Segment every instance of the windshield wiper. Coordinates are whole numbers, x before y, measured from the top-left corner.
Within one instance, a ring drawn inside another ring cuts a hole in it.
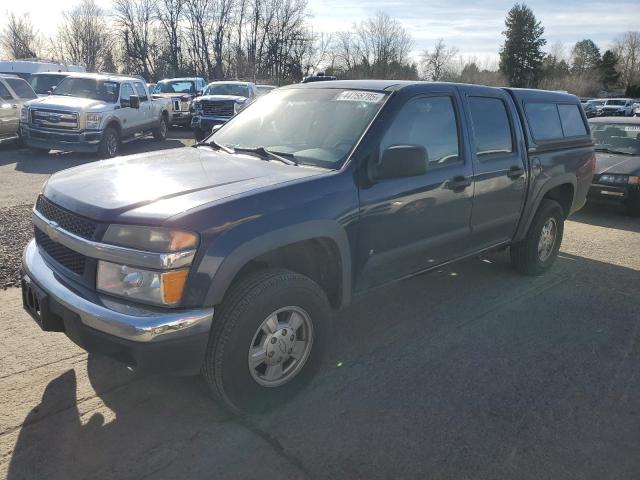
[[[267,160],[270,159],[274,159],[279,161],[288,165],[299,165],[299,162],[295,158],[293,154],[289,153],[272,151],[262,146],[249,148],[250,147],[235,147],[233,151],[237,152],[250,153],[254,153]]]
[[[629,155],[634,155],[633,153],[615,150],[605,147],[596,147],[595,150],[598,151],[614,154]]]
[[[198,142],[191,146],[196,147],[203,146],[207,146],[218,149],[219,150],[225,151],[227,153],[234,153],[234,151],[230,148],[224,145],[220,144],[219,144],[213,140],[209,140],[211,141],[206,141]]]

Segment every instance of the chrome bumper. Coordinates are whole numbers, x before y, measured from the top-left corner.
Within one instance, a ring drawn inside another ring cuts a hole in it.
[[[44,260],[33,238],[24,251],[22,263],[24,271],[37,285],[58,302],[78,315],[82,324],[107,334],[126,340],[138,342],[156,342],[209,332],[213,316],[213,308],[185,310],[153,310],[120,302],[103,296],[98,297],[100,302],[90,301],[58,280],[57,275]]]

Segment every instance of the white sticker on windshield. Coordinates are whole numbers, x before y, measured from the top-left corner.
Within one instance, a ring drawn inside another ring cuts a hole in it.
[[[639,131],[640,133],[640,125],[636,126],[637,125],[625,125],[623,129],[623,131]]]
[[[335,100],[340,101],[353,101],[357,102],[378,103],[383,99],[385,95],[381,93],[376,92],[358,91],[344,91],[336,96]]]

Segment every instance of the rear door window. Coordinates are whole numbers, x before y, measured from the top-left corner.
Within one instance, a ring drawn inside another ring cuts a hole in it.
[[[582,116],[577,105],[559,104],[558,106],[558,110],[560,117],[562,127],[565,137],[586,136],[587,132]]]
[[[494,154],[509,153],[513,152],[513,137],[510,123],[504,102],[500,98],[478,97],[470,97],[469,102],[476,149],[476,154],[480,157]]]
[[[148,100],[144,86],[139,82],[134,82],[134,86],[136,93],[139,97],[141,102],[147,101]]]
[[[527,103],[525,106],[526,116],[533,136],[536,141],[545,141],[561,139],[564,137],[559,114],[555,103]]]
[[[3,100],[8,101],[13,100],[13,99],[12,95],[4,85],[5,84],[0,83],[0,98]]]

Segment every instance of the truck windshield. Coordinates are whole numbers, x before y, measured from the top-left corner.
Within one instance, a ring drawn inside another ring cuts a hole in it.
[[[191,94],[196,94],[195,83],[191,81],[168,81],[166,82],[160,82],[154,87],[153,93],[168,93]]]
[[[5,79],[10,86],[18,96],[19,98],[28,99],[34,99],[38,97],[33,90],[26,81],[20,78],[7,78]]]
[[[606,105],[611,106],[621,106],[625,105],[625,101],[623,100],[608,100],[606,103]]]
[[[640,155],[640,124],[634,124],[600,123],[592,123],[590,126],[595,145],[596,150],[601,150],[634,155]]]
[[[276,90],[253,103],[215,133],[212,138],[218,144],[229,148],[252,149],[262,147],[274,153],[292,157],[297,163],[313,165],[328,168],[339,168],[382,106],[387,97],[387,93],[354,90],[306,88]]]
[[[205,89],[204,95],[225,95],[238,96],[249,97],[249,90],[247,85],[235,84],[229,84],[219,83],[217,84],[211,84]]]
[[[38,74],[30,77],[29,82],[34,91],[38,94],[47,94],[52,91],[52,88],[57,86],[61,81],[65,77],[60,75],[50,74]]]
[[[91,78],[81,78],[67,77],[59,84],[53,93],[55,95],[78,97],[92,99],[112,103],[117,102],[119,97],[119,85],[117,82],[102,80]]]

